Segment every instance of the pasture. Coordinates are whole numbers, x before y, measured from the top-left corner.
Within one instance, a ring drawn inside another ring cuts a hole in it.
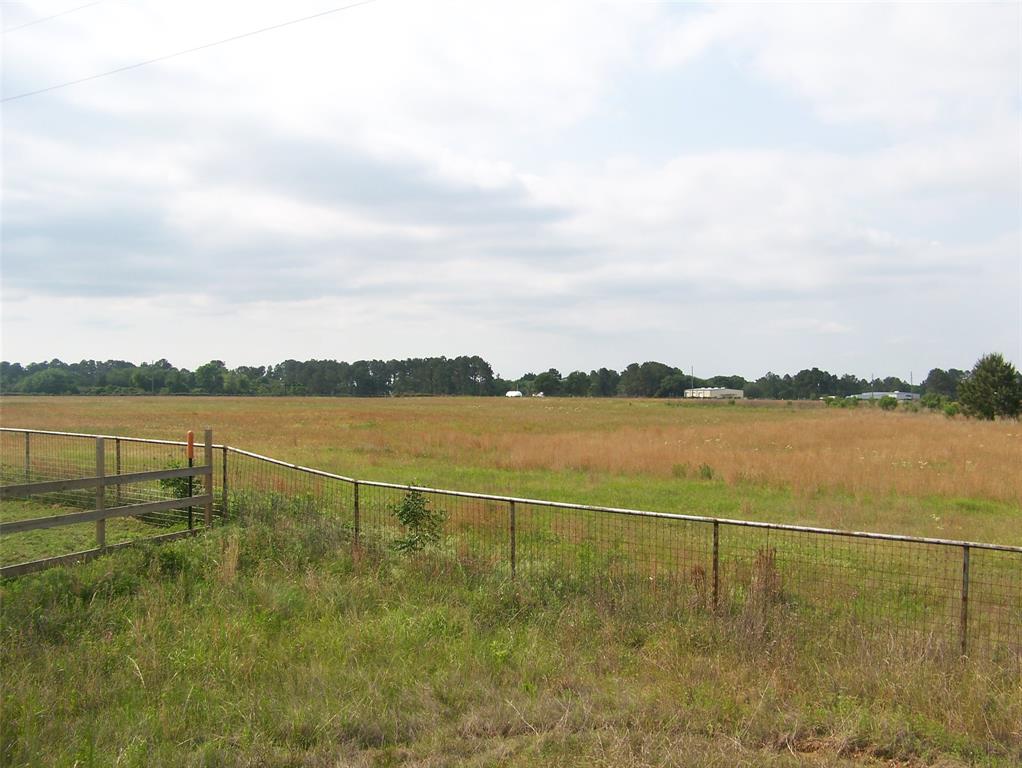
[[[16,398],[2,401],[4,425],[182,440],[184,430],[214,426],[218,441],[299,464],[367,479],[612,506],[1022,545],[1022,423],[979,422],[923,412],[828,409],[817,403],[697,403],[672,400],[445,398],[346,399],[324,398]]]
[[[983,657],[962,659],[930,636],[895,631],[926,607],[899,590],[890,570],[867,593],[831,594],[812,611],[814,570],[801,582],[764,583],[774,567],[752,541],[746,549],[756,568],[740,580],[726,568],[721,610],[710,610],[697,585],[666,600],[648,582],[605,589],[590,578],[572,578],[582,564],[601,572],[603,553],[574,545],[572,536],[597,524],[609,542],[617,529],[595,514],[577,517],[566,527],[540,509],[519,508],[523,578],[511,583],[502,562],[504,527],[476,530],[488,507],[448,504],[448,527],[468,526],[463,534],[419,555],[401,555],[386,543],[352,551],[348,524],[301,501],[265,497],[237,505],[230,524],[192,540],[120,551],[84,566],[26,577],[4,585],[0,651],[6,704],[0,713],[0,760],[5,765],[388,765],[1009,766],[1022,762],[1022,680],[1018,666]],[[720,404],[649,401],[427,399],[13,398],[2,401],[4,425],[167,438],[210,424],[220,442],[360,478],[668,511],[1020,544],[1021,427],[1013,422],[981,424],[918,412],[836,411],[813,404]],[[656,527],[639,522],[620,528],[652,562],[666,561],[676,544],[691,552],[707,544],[658,538]],[[858,556],[854,549],[832,544],[811,553],[834,591]],[[366,488],[363,524],[381,531],[399,495]],[[899,620],[862,635],[858,613]],[[4,519],[38,514],[32,503],[3,503]],[[498,558],[466,557],[460,545],[471,538]],[[778,559],[800,546],[798,536],[772,540]],[[961,565],[952,557],[942,577],[954,583]],[[736,600],[732,588],[758,590],[761,598]],[[827,610],[834,600],[851,602],[852,612]],[[530,551],[541,543],[549,564]]]

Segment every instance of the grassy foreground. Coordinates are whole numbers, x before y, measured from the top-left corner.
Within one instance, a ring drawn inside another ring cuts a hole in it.
[[[0,627],[3,703],[0,713],[0,762],[5,765],[415,766],[464,765],[746,766],[961,765],[1013,766],[1022,761],[1022,682],[1017,673],[931,655],[923,648],[863,643],[839,627],[825,634],[801,631],[787,615],[719,617],[604,600],[553,577],[515,585],[461,564],[443,549],[409,557],[368,549],[353,557],[345,528],[317,516],[250,511],[238,522],[197,538],[160,547],[125,550],[77,569],[58,569],[4,584]]]

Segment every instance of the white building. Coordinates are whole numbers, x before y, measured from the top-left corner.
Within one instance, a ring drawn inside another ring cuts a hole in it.
[[[511,398],[519,398],[523,397],[523,393],[521,391],[513,390],[506,392],[505,396]]]
[[[864,392],[850,397],[862,400],[878,400],[887,397],[893,398],[899,401],[912,401],[920,399],[920,394],[897,391],[891,392]]]
[[[711,399],[744,399],[744,392],[741,390],[722,387],[703,387],[699,388],[686,389],[684,392],[684,398]]]

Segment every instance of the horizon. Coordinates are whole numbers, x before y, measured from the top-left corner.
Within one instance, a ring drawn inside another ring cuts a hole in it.
[[[449,360],[459,357],[478,357],[491,366],[494,377],[513,383],[527,376],[547,372],[550,368],[530,368],[517,375],[504,375],[483,355],[454,355],[418,356],[407,358],[363,358],[348,360],[337,358],[311,358],[305,359],[287,358],[269,363],[264,362],[231,364],[218,356],[194,365],[177,365],[167,357],[138,361],[115,358],[100,359],[84,358],[77,360],[65,360],[61,358],[50,358],[28,362],[7,360],[0,361],[10,365],[20,365],[24,369],[34,365],[48,365],[56,360],[68,366],[89,362],[102,363],[125,363],[140,368],[164,361],[176,369],[194,373],[197,368],[208,363],[218,361],[222,362],[229,371],[241,368],[267,368],[281,365],[289,360],[305,363],[327,361],[349,364],[374,360],[403,362],[408,360],[445,358]],[[892,378],[898,379],[912,386],[920,386],[932,370],[969,372],[975,363],[961,366],[931,366],[917,376],[912,370],[907,377],[896,372],[882,371],[878,374],[874,371],[868,375],[853,371],[838,369],[834,370],[811,365],[791,370],[781,370],[769,369],[757,374],[749,375],[742,373],[721,371],[701,374],[688,368],[661,360],[634,360],[619,368],[606,365],[597,365],[582,369],[569,369],[553,366],[563,377],[576,371],[588,374],[605,368],[621,373],[629,365],[649,362],[660,363],[676,369],[686,375],[692,374],[697,380],[707,380],[719,377],[740,377],[751,384],[770,374],[782,377],[816,369],[835,376],[851,375],[868,383],[877,382]]]

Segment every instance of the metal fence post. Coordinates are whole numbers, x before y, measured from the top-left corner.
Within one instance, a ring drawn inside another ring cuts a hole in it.
[[[24,450],[25,464],[24,470],[26,483],[30,482],[31,473],[30,466],[30,433],[26,431],[25,434],[25,446]]]
[[[213,430],[208,428],[204,430],[204,463],[207,473],[204,483],[204,493],[209,497],[205,504],[204,517],[204,523],[206,528],[212,527],[213,511],[213,496],[214,492],[213,483]]]
[[[509,516],[510,528],[509,532],[510,538],[510,557],[511,577],[514,581],[516,577],[517,569],[516,534],[516,508],[515,501],[509,501]]]
[[[969,583],[970,557],[970,548],[967,544],[963,546],[962,575],[961,602],[960,631],[961,635],[960,642],[962,656],[966,655],[967,651],[968,623],[968,605]]]
[[[221,491],[222,499],[221,503],[222,507],[222,520],[226,522],[228,513],[228,447],[224,444],[222,456],[222,486]]]
[[[718,609],[719,593],[719,523],[715,520],[713,523],[712,560],[712,598],[714,611]]]
[[[96,446],[95,450],[96,456],[96,474],[98,479],[98,483],[96,487],[96,510],[103,510],[105,506],[105,463],[104,440],[102,437],[96,439]],[[97,548],[101,549],[105,548],[106,520],[101,518],[96,520],[96,525],[95,530],[96,536]]]
[[[354,543],[355,547],[359,547],[360,531],[360,512],[359,483],[353,480],[353,529]]]
[[[115,475],[119,475],[122,473],[121,454],[121,442],[119,438],[115,438]],[[122,500],[122,486],[119,482],[115,487],[115,496],[116,506],[121,506]]]

